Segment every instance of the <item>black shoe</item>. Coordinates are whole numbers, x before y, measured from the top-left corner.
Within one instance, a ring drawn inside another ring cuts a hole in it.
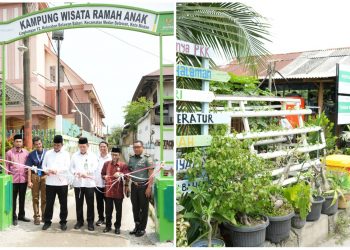
[[[66,231],[67,229],[67,225],[65,224],[61,224],[61,226],[60,227],[62,231]]]
[[[131,231],[128,233],[130,234],[133,235],[131,234],[136,234],[136,233],[138,230],[138,228],[136,227]]]
[[[135,234],[136,237],[140,237],[144,235],[146,233],[145,230],[138,230]]]
[[[94,225],[93,224],[89,224],[88,227],[89,232],[90,231],[94,231]]]
[[[120,234],[120,229],[118,228],[115,229],[115,234]]]
[[[100,226],[106,223],[103,222],[105,221],[103,220],[99,220],[96,222],[96,226]]]
[[[14,226],[18,225],[18,220],[17,219],[13,219],[13,224]]]
[[[52,225],[49,223],[45,223],[42,228],[42,230],[46,230]]]
[[[83,225],[83,223],[77,222],[74,227],[74,229],[80,229]]]
[[[25,217],[21,217],[23,218],[18,218],[18,220],[26,222],[30,222],[30,219],[29,219]]]
[[[102,231],[105,233],[109,232],[110,230],[111,232],[111,227],[107,227]]]

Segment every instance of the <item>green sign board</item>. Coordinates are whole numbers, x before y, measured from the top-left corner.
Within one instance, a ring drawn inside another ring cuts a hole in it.
[[[226,72],[216,71],[208,69],[203,68],[193,67],[182,65],[177,65],[176,72],[177,77],[182,77],[191,78],[205,80],[211,81],[215,81],[226,82],[230,80],[230,75]]]
[[[350,124],[350,96],[348,96],[338,95],[338,124]]]
[[[174,20],[172,11],[164,12],[158,12],[129,6],[106,4],[76,4],[56,7],[30,13],[5,22],[0,22],[0,44],[7,44],[20,39],[34,35],[48,32],[56,30],[60,30],[74,28],[95,27],[108,28],[125,29],[157,35],[169,36],[174,34]]]
[[[341,94],[350,94],[350,66],[348,65],[346,65],[338,64],[338,93]]]
[[[205,146],[209,146],[211,142],[212,137],[209,135],[192,135],[190,136],[177,136],[176,139],[176,144],[177,148],[198,147]]]

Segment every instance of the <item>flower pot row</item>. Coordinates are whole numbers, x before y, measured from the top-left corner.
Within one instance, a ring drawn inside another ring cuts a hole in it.
[[[264,216],[264,223],[252,226],[239,226],[233,225],[229,223],[223,223],[220,227],[221,233],[225,242],[226,246],[231,247],[257,247],[262,246],[266,239],[274,243],[278,243],[290,237],[289,236],[291,225],[291,219],[294,215],[294,212],[289,214],[284,216]]]
[[[306,221],[317,221],[320,217],[321,214],[334,215],[338,209],[338,200],[333,203],[333,196],[323,197],[318,195],[312,202],[311,210],[305,220],[301,219],[299,214],[295,214],[294,212],[284,216],[278,216],[274,217],[268,216],[264,216],[265,223],[253,226],[239,226],[228,223],[221,223],[220,228],[221,234],[227,247],[257,247],[262,246],[265,240],[268,240],[273,243],[278,243],[289,238],[290,231],[292,226],[295,228],[302,228],[306,223]]]

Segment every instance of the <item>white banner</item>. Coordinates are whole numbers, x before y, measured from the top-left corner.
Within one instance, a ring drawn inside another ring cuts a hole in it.
[[[149,12],[142,11],[119,7],[80,6],[78,7],[68,7],[40,13],[21,18],[7,24],[0,24],[0,43],[13,40],[19,37],[35,33],[39,33],[48,30],[81,26],[95,26],[100,25],[124,27],[130,29],[137,29],[143,31],[155,32],[156,28],[156,14]]]

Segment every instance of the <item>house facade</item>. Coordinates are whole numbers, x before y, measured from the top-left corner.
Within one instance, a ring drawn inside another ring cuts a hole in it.
[[[48,129],[55,128],[55,121],[57,113],[57,57],[55,41],[52,38],[52,32],[33,36],[29,38],[30,68],[30,79],[32,102],[32,129]],[[60,113],[65,121],[65,124],[75,124],[91,134],[99,137],[103,137],[103,119],[105,115],[102,105],[93,84],[88,83],[75,72],[75,71],[61,59],[60,82]],[[6,106],[7,130],[21,129],[24,124],[23,83],[23,53],[17,48],[24,43],[20,40],[7,45],[5,54],[6,58],[6,78],[7,88],[6,95],[7,101]],[[22,15],[22,3],[0,3],[0,21],[6,21]],[[44,9],[48,7],[47,3],[30,3],[30,12]],[[77,107],[84,114],[82,115],[76,111]]]
[[[132,154],[132,143],[134,139],[141,140],[144,142],[145,151],[151,155],[155,161],[159,163],[160,157],[160,94],[159,73],[159,69],[147,75],[143,76],[133,95],[132,101],[136,101],[143,96],[148,100],[153,101],[154,106],[143,117],[139,119],[136,134],[130,133],[125,133],[122,139],[122,143],[124,151],[124,155],[127,160],[130,154]],[[164,101],[163,110],[164,119],[163,120],[164,127],[163,140],[164,159],[168,165],[172,165],[173,160],[174,138],[174,132],[170,131],[174,126],[174,100],[166,98]],[[168,67],[163,70],[164,85],[163,83],[163,96],[174,97],[174,82],[173,67]]]

